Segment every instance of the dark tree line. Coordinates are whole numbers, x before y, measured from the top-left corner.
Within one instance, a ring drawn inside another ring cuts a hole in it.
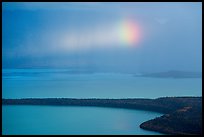
[[[77,106],[86,106],[109,107],[123,108],[132,109],[139,109],[143,110],[154,111],[162,113],[165,113],[165,115],[143,123],[140,126],[141,128],[160,132],[172,134],[202,134],[202,97],[162,97],[164,98],[152,99],[137,99],[133,98],[125,99],[99,99],[95,98],[91,99],[86,99],[64,98],[38,98],[16,99],[2,99],[2,104],[5,105],[44,105]]]

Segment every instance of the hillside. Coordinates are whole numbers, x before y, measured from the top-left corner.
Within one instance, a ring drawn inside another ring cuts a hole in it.
[[[202,78],[202,72],[197,72],[181,71],[166,71],[168,72],[164,72],[150,73],[146,73],[139,75],[136,76],[139,77],[137,76],[141,77],[147,77],[162,78]]]
[[[89,106],[108,107],[112,107],[132,109],[138,109],[159,112],[165,114],[152,120],[150,120],[145,122],[140,125],[140,128],[159,132],[169,134],[202,134],[202,97],[162,97],[164,98],[152,99],[139,99],[134,98],[124,99],[85,99],[63,98],[38,98],[16,99],[2,99],[2,104],[5,105],[57,105],[62,106],[60,105],[67,106]]]

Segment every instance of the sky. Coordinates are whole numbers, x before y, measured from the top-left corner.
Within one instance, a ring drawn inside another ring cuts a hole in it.
[[[2,7],[2,64],[4,68],[81,68],[95,71],[106,72],[140,73],[143,72],[156,72],[173,70],[190,71],[202,71],[202,2],[143,2],[112,3],[100,2],[80,2],[76,3],[72,2],[49,2],[3,2]]]

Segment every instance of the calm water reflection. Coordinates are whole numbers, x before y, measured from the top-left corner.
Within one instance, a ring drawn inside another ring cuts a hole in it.
[[[3,106],[2,121],[3,119],[3,134],[16,134],[14,135],[23,134],[38,134],[36,135],[43,134],[119,134],[117,135],[124,134],[140,134],[144,135],[153,134],[160,134],[160,133],[148,131],[139,128],[140,124],[144,121],[163,115],[159,113],[137,110],[121,109],[114,108],[92,107],[81,107],[49,106],[31,106],[27,105],[19,106],[12,105],[14,106]]]

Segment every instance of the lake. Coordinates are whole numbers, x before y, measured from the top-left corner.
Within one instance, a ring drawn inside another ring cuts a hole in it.
[[[27,105],[20,106],[10,105],[8,106],[3,106],[2,120],[2,127],[3,135],[10,134],[10,135],[29,134],[35,135],[46,134],[70,134],[68,135],[81,134],[114,134],[127,134],[146,134],[144,135],[152,134],[157,135],[161,133],[147,131],[139,128],[140,124],[148,119],[151,119],[163,115],[159,113],[139,110],[134,110],[113,108],[93,107],[59,106],[25,106]]]
[[[30,98],[37,97],[41,98],[46,97],[51,97],[56,98],[56,97],[79,98],[155,98],[167,96],[202,96],[202,78],[182,78],[178,79],[166,78],[156,78],[138,77],[134,77],[133,74],[113,73],[93,73],[87,72],[83,70],[67,69],[3,69],[2,86],[2,94],[3,98]]]
[[[54,98],[61,97],[66,98],[155,98],[167,96],[202,96],[202,78],[186,78],[182,79],[160,78],[135,77],[134,74],[112,73],[99,73],[73,69],[2,69],[2,98],[48,98],[46,97]],[[156,132],[147,131],[139,128],[139,125],[143,122],[162,115],[160,113],[138,110],[134,110],[113,108],[89,107],[42,106],[31,106],[27,105],[19,106],[3,106],[2,115],[2,128],[3,134],[140,134],[144,135],[153,134],[161,134]]]

